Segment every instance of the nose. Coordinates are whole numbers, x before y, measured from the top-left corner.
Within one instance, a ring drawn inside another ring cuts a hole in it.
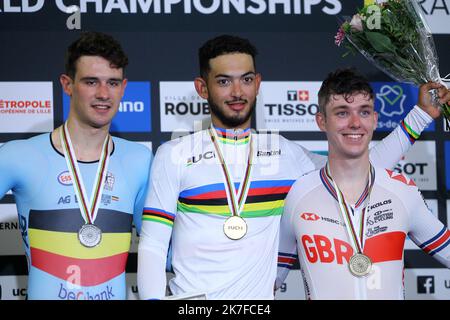
[[[97,89],[96,94],[96,98],[102,100],[107,100],[109,96],[109,94],[108,85],[104,83],[100,83]]]
[[[240,98],[242,95],[242,91],[241,82],[239,80],[235,80],[234,82],[233,80],[232,91],[232,96]]]
[[[349,124],[351,128],[359,128],[361,125],[361,120],[359,114],[352,114],[350,119],[350,123]]]

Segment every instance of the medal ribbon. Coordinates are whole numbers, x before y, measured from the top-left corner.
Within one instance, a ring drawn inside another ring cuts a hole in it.
[[[363,240],[364,236],[365,214],[367,212],[370,200],[370,197],[375,178],[375,171],[372,165],[370,163],[369,175],[369,179],[365,189],[360,199],[357,203],[363,200],[365,194],[367,194],[367,200],[365,208],[363,208],[361,217],[360,221],[359,238],[351,219],[349,207],[346,202],[344,196],[334,181],[331,176],[329,167],[329,163],[327,163],[326,168],[326,174],[328,179],[332,182],[337,194],[338,201],[341,214],[345,222],[346,226],[346,230],[348,234],[349,238],[353,243],[353,247],[359,253],[363,253],[364,242]]]
[[[60,133],[60,137],[68,170],[73,180],[73,185],[77,198],[79,199],[78,204],[83,218],[86,224],[93,224],[96,218],[106,177],[106,174],[110,158],[108,150],[109,140],[110,138],[109,133],[106,137],[103,144],[102,151],[97,169],[96,177],[93,186],[90,199],[87,195],[85,187],[70,137],[67,127],[67,122],[65,122]]]
[[[230,174],[222,153],[218,144],[218,137],[215,129],[210,127],[208,130],[210,136],[221,164],[226,187],[228,192],[227,193],[227,198],[229,207],[231,212],[233,216],[239,216],[243,209],[247,196],[250,185],[250,178],[252,166],[253,150],[253,140],[251,133],[249,136],[250,149],[247,161],[247,165],[244,176],[239,189],[240,189],[238,200],[236,200],[236,190],[231,178]]]

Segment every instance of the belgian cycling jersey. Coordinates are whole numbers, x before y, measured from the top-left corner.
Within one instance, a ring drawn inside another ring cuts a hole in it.
[[[363,216],[363,251],[373,262],[372,271],[365,277],[357,277],[351,274],[348,268],[349,259],[355,252],[345,227],[344,219],[340,213],[336,191],[323,168],[299,179],[293,186],[286,199],[285,210],[281,223],[279,262],[277,285],[281,284],[298,253],[307,299],[404,299],[403,274],[404,270],[403,256],[405,239],[407,235],[420,247],[448,267],[450,266],[450,231],[430,212],[413,180],[391,170],[376,168],[375,173],[375,181],[368,201],[366,191],[352,208],[351,218],[358,234],[361,217]],[[369,200],[366,214],[362,215],[362,211],[366,206]]]
[[[165,296],[166,286],[165,269],[167,252],[170,240],[172,248],[172,265],[175,275],[169,282],[170,291],[175,295],[204,292],[209,299],[272,299],[275,279],[280,217],[283,211],[285,196],[296,179],[304,174],[322,166],[327,158],[316,155],[276,134],[267,133],[253,133],[255,150],[249,190],[242,214],[248,226],[248,233],[241,240],[229,240],[224,233],[223,224],[230,215],[222,169],[208,131],[201,131],[166,143],[158,148],[153,166],[149,193],[146,201],[138,255],[138,279],[139,291],[141,299],[161,298]],[[239,133],[232,130],[217,129],[218,136],[222,136],[220,146],[237,190],[245,172],[249,146],[248,139],[249,129]],[[373,162],[393,166],[410,145],[410,134],[406,135],[401,127],[370,151]],[[405,121],[412,124],[412,129],[419,133],[427,123],[416,109]],[[389,150],[397,150],[396,154]]]
[[[80,244],[77,236],[79,228],[85,223],[82,218],[64,156],[52,146],[49,134],[42,134],[27,140],[14,141],[7,143],[0,148],[0,197],[12,188],[18,208],[19,222],[29,266],[28,299],[100,299],[105,300],[126,298],[125,269],[130,243],[133,217],[138,230],[141,224],[141,218],[152,155],[146,147],[113,136],[114,148],[111,157],[97,218],[94,223],[102,230],[102,241],[96,248],[87,248]],[[96,173],[98,162],[78,162],[89,195]]]

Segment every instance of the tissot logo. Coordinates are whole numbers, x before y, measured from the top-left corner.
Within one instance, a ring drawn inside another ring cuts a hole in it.
[[[417,103],[418,90],[415,86],[408,84],[392,82],[372,82],[371,84],[374,90],[375,96],[375,109],[379,114],[377,131],[391,131],[398,126],[400,122],[413,107]],[[434,131],[434,123],[424,130],[429,131]]]
[[[417,292],[420,294],[434,294],[435,292],[435,281],[434,276],[418,276],[417,279]]]
[[[320,82],[262,82],[261,87],[260,94],[257,101],[257,130],[268,129],[284,131],[319,131],[315,121],[315,115],[318,111],[317,94],[321,84]],[[292,88],[301,88],[295,90]]]
[[[320,219],[320,218],[317,214],[313,213],[305,213],[307,212],[300,214],[300,216],[303,220],[310,221],[316,221]]]
[[[307,90],[297,90],[299,91],[294,90],[290,90],[288,91],[287,92],[287,100],[290,101],[308,101],[309,99],[309,91]]]

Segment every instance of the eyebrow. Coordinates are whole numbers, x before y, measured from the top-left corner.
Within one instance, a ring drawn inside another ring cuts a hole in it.
[[[214,77],[216,78],[233,78],[233,76],[225,74],[219,74]],[[249,72],[248,72],[244,74],[239,76],[240,78],[251,75],[256,75],[256,72],[251,71]]]
[[[91,77],[87,76],[89,77],[84,77],[80,79],[81,81],[92,80],[100,80],[100,78],[98,77]],[[106,80],[109,81],[117,81],[119,82],[123,80],[124,79],[118,78],[110,78]]]

